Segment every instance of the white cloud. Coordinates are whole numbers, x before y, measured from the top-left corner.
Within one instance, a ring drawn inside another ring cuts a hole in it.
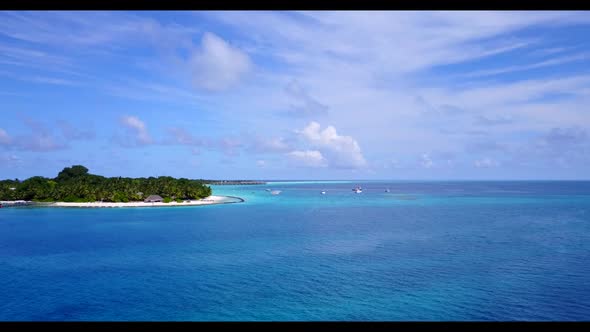
[[[572,66],[588,60],[575,40],[561,39],[563,24],[589,23],[590,16],[583,12],[410,12],[199,12],[206,19],[166,24],[157,22],[155,17],[131,20],[98,15],[110,23],[97,28],[93,27],[94,15],[8,13],[2,16],[0,34],[22,40],[15,46],[0,46],[0,61],[31,63],[41,68],[85,69],[84,62],[96,60],[96,69],[118,59],[127,64],[130,48],[153,40],[151,45],[160,44],[168,62],[147,52],[132,63],[154,80],[118,78],[119,74],[99,70],[87,85],[108,85],[120,96],[194,106],[181,112],[202,112],[239,131],[245,128],[262,133],[281,133],[286,129],[301,128],[308,123],[294,124],[277,115],[289,107],[300,114],[315,114],[309,120],[334,125],[350,138],[348,146],[341,140],[324,140],[321,127],[297,138],[305,138],[306,145],[299,145],[289,140],[274,139],[254,146],[250,140],[246,146],[265,152],[318,151],[328,166],[356,167],[365,163],[363,156],[369,157],[371,166],[392,151],[409,165],[444,169],[448,161],[433,151],[447,149],[461,149],[474,140],[475,125],[486,124],[485,139],[491,142],[518,142],[549,128],[579,125],[590,128],[590,120],[585,111],[590,100],[590,77]],[[232,145],[177,132],[174,143],[213,149],[226,147],[231,151]],[[254,65],[253,59],[261,59],[247,84],[222,96],[207,91],[220,91],[237,84]],[[472,167],[474,160],[484,156],[497,158],[496,151],[480,151],[473,155],[462,155],[457,164]],[[413,99],[422,95],[436,113],[420,114]],[[442,65],[456,64],[505,53],[500,57],[471,63],[467,66],[436,67]],[[118,57],[87,58],[78,55],[95,55],[104,50]],[[537,27],[556,33],[557,38],[547,40]],[[541,147],[544,155],[563,149]],[[193,76],[199,91],[192,90],[188,78]],[[331,110],[320,117],[318,111],[328,104]],[[508,81],[497,74],[515,72]],[[523,69],[546,68],[531,75]],[[256,160],[262,156],[252,156],[249,167],[256,167]],[[224,39],[202,31],[221,32]],[[580,153],[583,146],[574,145],[570,150]],[[453,105],[465,112],[456,112],[444,105]],[[500,159],[505,167],[510,160],[504,156]],[[187,33],[194,24],[198,34]],[[420,160],[423,151],[432,153]],[[179,29],[178,33],[163,33]],[[535,59],[531,51],[539,52]],[[452,134],[443,134],[441,128]]]
[[[137,143],[143,145],[151,144],[153,141],[151,137],[148,132],[147,128],[144,122],[137,117],[133,116],[125,116],[121,118],[121,123],[126,127],[133,132],[135,139]]]
[[[12,168],[15,167],[19,167],[22,165],[23,161],[21,158],[15,155],[0,155],[0,168],[4,167],[8,167]]]
[[[40,152],[43,152],[55,150],[62,149],[66,148],[66,145],[60,142],[56,142],[53,137],[44,135],[35,135],[22,140],[19,144],[20,147],[25,150]]]
[[[207,101],[190,89],[150,82],[144,82],[133,79],[122,79],[116,84],[110,81],[108,86],[104,86],[104,91],[108,94],[124,98],[137,100],[156,101],[172,103],[177,103],[187,105],[198,105],[203,106]]]
[[[182,128],[177,127],[168,128],[169,137],[163,142],[169,144],[192,145],[196,146],[204,144],[203,140],[198,139],[189,133],[189,132]]]
[[[358,168],[365,167],[367,163],[356,140],[352,137],[339,135],[333,126],[329,126],[322,130],[320,124],[316,122],[311,122],[303,130],[299,132],[310,145],[320,150],[325,155],[331,166],[342,168]]]
[[[549,66],[554,66],[566,63],[571,62],[586,60],[590,58],[590,54],[586,53],[581,54],[577,54],[569,56],[565,56],[551,59],[540,62],[530,64],[522,65],[524,64],[519,65],[496,69],[492,69],[480,70],[465,74],[464,77],[475,77],[488,76],[509,73],[528,70],[533,69],[541,68]]]
[[[15,155],[4,155],[0,160],[1,160],[14,163],[22,161],[21,160],[21,158]]]
[[[285,152],[291,149],[290,145],[288,143],[285,139],[281,137],[267,138],[260,137],[256,137],[249,148],[252,151],[262,153]]]
[[[472,129],[475,117],[481,113],[496,123],[503,119],[492,116],[500,110],[513,122],[490,128],[490,135],[502,135],[544,126],[567,112],[569,117],[560,120],[559,125],[569,125],[583,116],[578,110],[585,104],[580,102],[567,108],[543,106],[542,115],[536,106],[527,114],[520,113],[526,105],[550,95],[577,93],[590,84],[583,75],[565,77],[552,75],[533,79],[502,82],[477,78],[467,81],[457,77],[467,69],[455,67],[449,69],[459,74],[453,77],[429,70],[441,65],[455,64],[514,51],[507,66],[535,64],[527,55],[532,50],[546,47],[543,38],[529,34],[520,34],[520,30],[556,23],[560,25],[590,22],[586,14],[567,12],[521,13],[474,12],[470,14],[449,12],[408,12],[403,14],[382,12],[299,12],[295,13],[259,12],[247,13],[225,12],[200,14],[226,24],[249,53],[266,57],[283,66],[264,67],[263,80],[254,83],[267,89],[252,90],[239,104],[247,104],[247,100],[258,100],[242,111],[255,118],[268,109],[280,110],[282,106],[270,105],[270,91],[286,91],[290,99],[281,100],[282,104],[296,104],[298,110],[306,110],[306,95],[331,107],[325,118],[310,118],[323,124],[329,121],[340,129],[360,128],[350,133],[362,146],[363,155],[372,157],[390,148],[389,142],[395,142],[396,153],[407,158],[419,151],[447,149],[464,145],[469,138],[462,135],[447,138],[431,128],[442,127],[459,132]],[[418,111],[413,98],[422,95],[442,112],[437,119],[425,119]],[[319,150],[332,166],[334,157],[327,150],[316,145],[294,148]],[[543,62],[541,66],[564,65],[580,58],[570,57]],[[264,120],[270,128],[276,128],[276,122],[270,117]],[[443,106],[452,105],[465,111],[461,114]],[[445,160],[434,156],[437,166],[444,166]],[[456,119],[450,119],[451,112]]]
[[[25,125],[30,128],[32,134],[25,135],[21,135],[11,138],[5,130],[0,129],[0,145],[6,145],[10,148],[21,150],[37,152],[45,152],[68,148],[68,145],[59,137],[55,136],[52,132],[52,128],[50,128],[44,124],[25,116],[24,121]]]
[[[395,159],[393,159],[384,163],[383,167],[386,169],[392,168],[395,169],[400,169],[404,168],[403,164],[399,161]]]
[[[317,99],[310,95],[310,93],[303,88],[297,80],[291,80],[285,88],[285,92],[290,96],[293,103],[288,113],[295,116],[299,116],[320,115],[327,113],[328,107],[317,100]]]
[[[0,128],[0,144],[4,145],[5,144],[9,144],[11,141],[11,139],[7,132],[4,129]]]
[[[501,105],[514,104],[531,101],[549,94],[570,93],[577,91],[582,87],[587,87],[590,83],[590,75],[578,75],[559,78],[548,78],[523,80],[512,83],[491,85],[467,90],[458,94],[449,94],[449,97],[466,106],[492,109]]]
[[[480,125],[487,126],[501,125],[508,124],[512,123],[514,120],[511,116],[501,115],[493,116],[479,115],[475,117],[475,123]]]
[[[251,62],[247,54],[229,44],[219,37],[211,33],[204,33],[202,41],[201,49],[194,54],[191,60],[193,75],[193,82],[199,88],[212,91],[217,91],[224,90],[236,84],[244,74],[250,70]]]
[[[468,13],[452,12],[368,12],[364,11],[344,12],[318,12],[306,11],[294,13],[266,12],[243,13],[239,12],[207,13],[225,24],[235,27],[244,37],[253,41],[252,47],[261,53],[274,55],[293,65],[312,67],[322,74],[330,67],[341,68],[341,64],[354,64],[376,72],[409,72],[446,64],[461,62],[512,50],[533,44],[534,40],[521,40],[497,37],[509,34],[519,30],[547,23],[577,24],[590,22],[587,16],[579,12],[545,12],[541,13],[495,12],[472,12]],[[325,66],[328,62],[334,66]]]
[[[421,163],[422,167],[427,168],[432,168],[434,165],[434,163],[430,157],[429,154],[425,153],[421,155]]]
[[[500,164],[496,161],[492,159],[488,158],[482,158],[484,159],[477,160],[474,162],[474,166],[478,168],[489,168],[498,167]]]
[[[235,156],[239,154],[238,148],[243,147],[243,143],[240,139],[228,137],[224,137],[215,142],[209,143],[210,147],[217,148],[221,149],[226,156]]]
[[[55,85],[70,86],[80,85],[79,83],[71,80],[54,77],[43,76],[27,75],[23,75],[19,73],[6,71],[0,71],[0,75],[4,76],[11,79],[34,83]],[[0,64],[7,64],[16,66],[20,66],[20,63],[9,60],[2,60],[0,57]],[[2,49],[0,46],[0,50]]]
[[[327,167],[327,162],[320,151],[314,150],[309,150],[303,151],[295,150],[287,154],[290,158],[298,164],[302,166],[313,167]]]

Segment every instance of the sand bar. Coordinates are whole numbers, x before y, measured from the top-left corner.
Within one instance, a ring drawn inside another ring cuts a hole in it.
[[[144,202],[131,202],[125,203],[103,202],[65,202],[41,203],[33,204],[38,206],[57,207],[72,207],[95,208],[104,208],[127,207],[161,207],[184,206],[207,205],[244,202],[244,200],[238,197],[228,196],[217,196],[213,195],[199,200],[184,200],[180,203],[173,201],[169,203],[157,202],[152,202],[148,203]]]

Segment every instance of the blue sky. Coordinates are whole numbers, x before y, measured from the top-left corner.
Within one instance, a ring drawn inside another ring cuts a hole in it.
[[[152,176],[167,175],[192,178],[275,179],[590,179],[590,12],[478,12],[377,12],[330,11],[314,12],[167,12],[71,12],[0,12],[0,178],[24,178],[35,175],[53,176],[66,165],[84,164],[94,173],[109,176]]]

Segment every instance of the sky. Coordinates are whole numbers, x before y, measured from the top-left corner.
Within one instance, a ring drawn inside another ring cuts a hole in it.
[[[53,177],[66,166],[83,164],[94,174],[131,177],[168,176],[210,179],[379,179],[407,180],[590,179],[590,12],[383,11],[259,12],[254,11],[36,12],[3,12],[0,18],[0,178],[26,178],[37,175]]]

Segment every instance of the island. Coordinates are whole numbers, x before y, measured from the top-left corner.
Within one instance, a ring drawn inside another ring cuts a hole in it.
[[[268,183],[264,181],[252,180],[203,180],[205,184],[218,185],[263,185]]]
[[[65,168],[54,178],[35,176],[22,181],[17,179],[0,181],[0,206],[27,205],[31,204],[44,206],[67,207],[136,207],[204,205],[243,202],[242,198],[227,196],[213,196],[211,188],[202,180],[197,180],[182,178],[178,179],[168,176],[142,178],[106,177],[89,173],[87,168],[81,165],[75,165]]]

